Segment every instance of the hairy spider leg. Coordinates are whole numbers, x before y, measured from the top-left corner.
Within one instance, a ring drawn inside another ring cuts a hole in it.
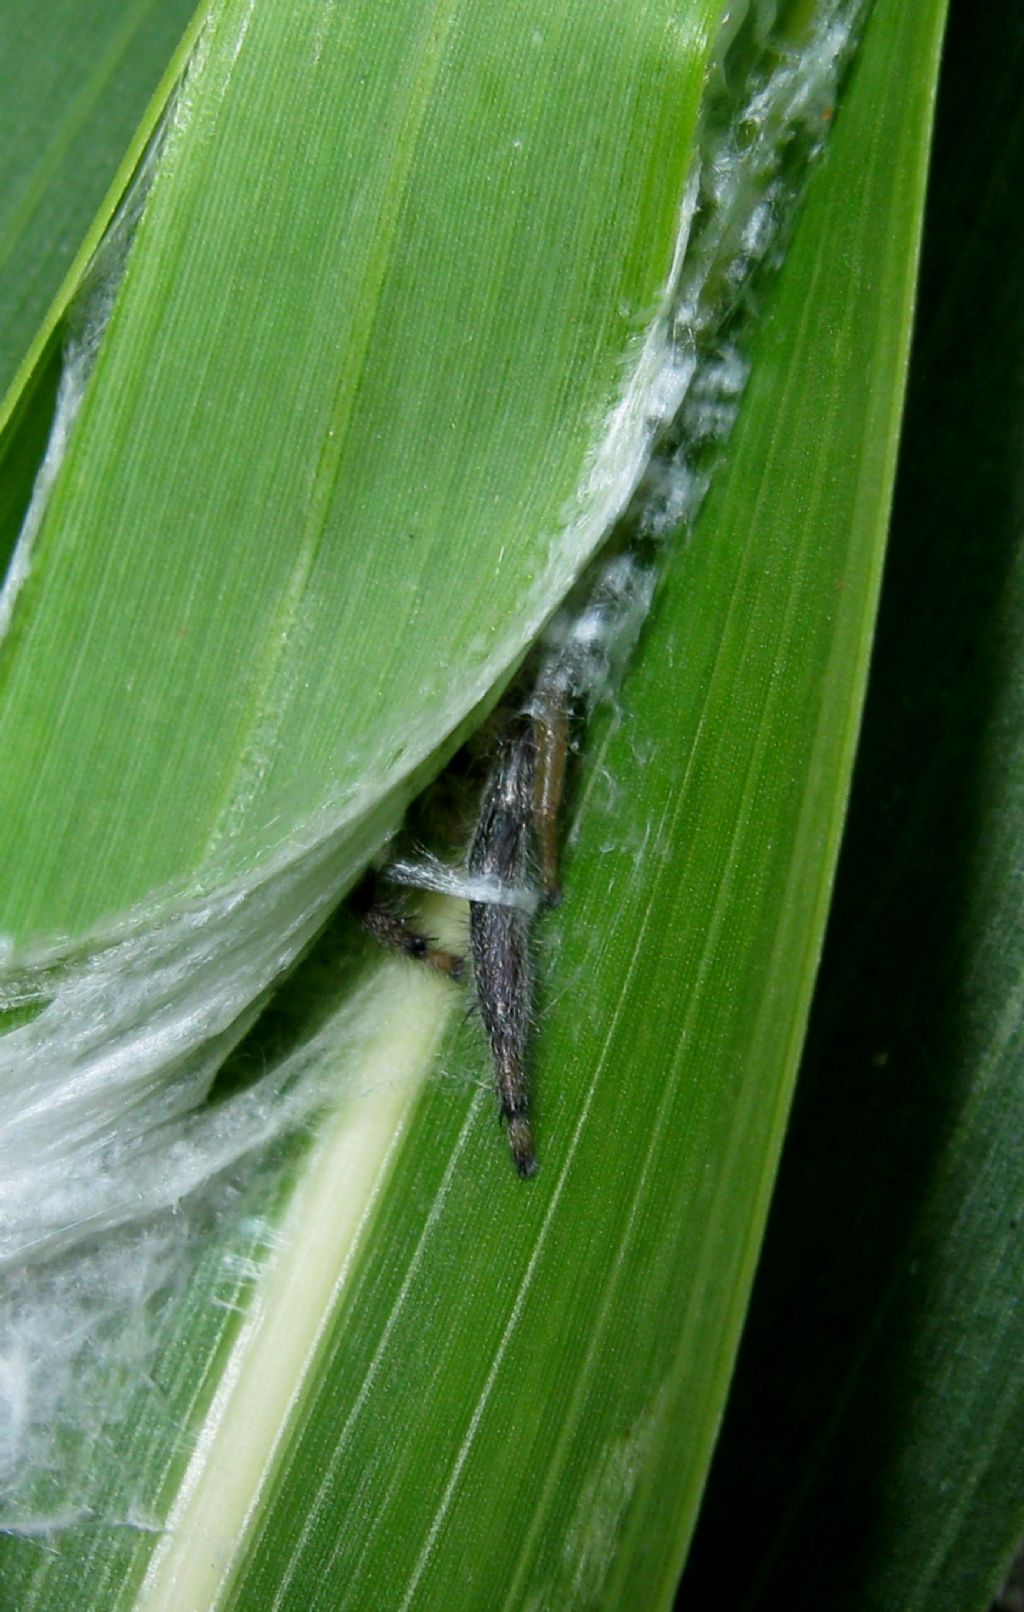
[[[438,946],[431,937],[423,934],[398,915],[378,904],[375,879],[371,875],[361,887],[356,899],[362,926],[376,941],[413,959],[422,962],[453,979],[460,979],[466,963],[462,956]]]
[[[533,817],[544,902],[549,906],[557,905],[561,897],[558,863],[558,825],[565,787],[569,741],[569,711],[566,701],[552,692],[537,695],[531,707],[534,754]]]
[[[492,1053],[499,1104],[515,1166],[523,1178],[535,1174],[536,1162],[528,1114],[528,1088],[525,1065],[530,1022],[531,988],[529,949],[529,917],[522,907],[492,902],[470,902],[471,947],[478,1004]],[[534,805],[535,752],[532,728],[527,728],[505,743],[484,788],[480,812],[467,859],[470,873],[494,876],[511,887],[520,888],[527,879]]]

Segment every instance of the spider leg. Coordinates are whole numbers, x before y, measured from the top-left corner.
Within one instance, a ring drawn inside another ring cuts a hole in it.
[[[404,919],[376,901],[376,882],[371,876],[364,884],[355,898],[363,928],[378,942],[411,958],[422,962],[453,979],[459,979],[464,971],[464,959],[458,954],[438,946],[433,939],[417,930]]]
[[[565,786],[569,741],[569,707],[565,699],[554,692],[538,693],[531,706],[534,756],[533,801],[532,811],[544,900],[548,906],[556,905],[561,897],[558,863],[558,822]]]
[[[530,1021],[531,985],[529,951],[529,917],[522,907],[492,902],[470,902],[470,938],[478,1003],[492,1052],[499,1105],[516,1167],[522,1177],[532,1176],[537,1169],[529,1121],[526,1053]],[[469,851],[468,866],[472,874],[493,875],[509,886],[521,887],[527,877],[534,798],[535,755],[532,731],[528,727],[504,745],[484,789],[479,817]]]

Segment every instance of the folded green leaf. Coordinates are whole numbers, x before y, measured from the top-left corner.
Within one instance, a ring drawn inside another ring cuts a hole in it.
[[[114,313],[44,517],[0,659],[0,854],[11,872],[0,898],[0,929],[13,939],[85,929],[166,885],[187,889],[201,867],[225,876],[304,835],[318,812],[344,822],[366,817],[428,757],[507,673],[591,551],[637,477],[651,433],[647,415],[708,42],[720,5],[637,4],[620,32],[582,4],[539,5],[500,27],[504,6],[255,6],[235,0],[212,13],[174,108]]]
[[[668,302],[686,221],[683,204],[708,54],[721,1],[636,3],[614,36],[581,0],[538,4],[509,25],[503,4],[376,7],[231,1],[212,12],[108,250],[85,284],[54,440],[68,445],[47,467],[7,581],[0,660],[0,857],[9,871],[0,894],[0,929],[11,957],[0,1005],[38,1016],[7,1038],[11,1171],[3,1251],[9,1258],[138,1212],[136,1193],[110,1168],[98,1201],[84,1202],[69,1151],[128,1111],[114,1154],[138,1160],[156,1113],[188,1111],[281,977],[400,818],[404,804],[511,673],[635,485],[662,409]],[[57,1107],[65,1114],[43,1192],[24,1164]],[[147,1172],[147,1204],[175,1199],[155,1159]]]
[[[722,1409],[816,963],[865,670],[902,391],[941,5],[879,9],[769,318],[727,477],[660,600],[625,722],[606,724],[588,761],[571,847],[570,892],[547,931],[544,1034],[538,1050],[542,1174],[529,1189],[513,1178],[495,1137],[491,1094],[438,1084],[415,1101],[453,1002],[442,985],[380,964],[366,977],[351,945],[314,955],[286,996],[295,1022],[264,1024],[244,1058],[267,1059],[287,1091],[288,1070],[344,1066],[354,1094],[294,1169],[295,1188],[230,1251],[246,1261],[226,1288],[225,1248],[208,1247],[191,1291],[169,1312],[164,1405],[136,1387],[106,1502],[166,1534],[81,1530],[37,1574],[27,1547],[13,1547],[8,1580],[16,1596],[32,1585],[56,1609],[87,1587],[113,1606],[664,1605],[670,1597]],[[381,218],[395,223],[395,294],[507,284],[513,239],[459,281],[445,235],[430,234],[429,188],[408,190],[418,229],[398,230],[402,202],[380,181],[345,361],[317,352],[295,308],[222,331],[255,267],[270,272],[280,257],[328,248],[295,198],[286,150],[282,216],[246,217],[220,278],[189,280],[204,340],[189,351],[205,378],[222,339],[246,376],[250,345],[284,363],[301,355],[276,424],[320,420],[319,453],[303,488],[324,529],[374,532],[374,547],[344,542],[356,578],[391,577],[371,633],[360,608],[325,591],[324,555],[307,520],[286,533],[292,565],[260,547],[277,540],[288,458],[245,392],[259,502],[231,455],[223,418],[201,416],[218,455],[165,414],[151,375],[117,368],[126,342],[163,353],[162,325],[189,311],[171,295],[166,310],[148,270],[147,243],[194,221],[197,257],[227,197],[217,186],[211,139],[244,145],[227,95],[207,110],[199,92],[220,69],[259,100],[263,139],[276,149],[282,85],[267,96],[251,60],[273,8],[252,12],[249,33],[211,31],[193,86],[186,85],[71,450],[91,474],[63,470],[18,607],[60,664],[76,603],[71,581],[50,618],[33,586],[79,498],[94,535],[114,512],[102,476],[122,474],[124,499],[148,494],[180,514],[184,552],[207,562],[189,604],[203,626],[204,647],[171,645],[183,578],[171,550],[153,549],[151,641],[132,622],[117,640],[148,688],[162,655],[199,711],[199,690],[217,698],[216,724],[140,733],[107,683],[73,706],[82,722],[108,720],[129,827],[111,822],[115,855],[91,822],[79,828],[100,866],[76,870],[62,901],[68,927],[101,917],[149,888],[141,878],[146,857],[170,884],[261,868],[245,925],[217,911],[207,932],[240,952],[285,928],[280,967],[393,818],[420,764],[508,669],[583,556],[554,557],[544,510],[570,532],[590,500],[593,520],[635,476],[645,422],[612,487],[593,484],[593,452],[621,395],[629,311],[584,300],[586,344],[556,348],[573,394],[557,398],[532,321],[519,327],[521,374],[537,381],[537,431],[517,390],[494,404],[494,344],[473,374],[472,406],[433,382],[483,321],[437,317],[444,347],[407,351],[415,320],[383,368],[400,431],[383,441],[384,379],[345,366],[389,333],[369,316]],[[606,149],[605,196],[621,204],[617,163],[693,129],[663,53],[644,48],[679,36],[638,7],[637,72],[626,130]],[[589,211],[590,246],[606,279],[611,261],[646,279],[648,332],[656,327],[685,162],[602,259],[598,213]],[[412,165],[410,118],[427,128],[429,69],[441,81],[468,29],[488,63],[491,39],[460,16],[411,19],[426,27],[416,76],[394,109],[392,159]],[[508,440],[524,488],[525,539],[505,498],[483,519],[485,477],[454,450],[431,455],[447,413],[462,407],[460,430],[492,447]],[[166,1002],[178,1013],[196,974],[187,904],[154,931]],[[155,421],[174,450],[157,443],[151,486],[123,434],[124,468],[103,445],[120,407],[146,438]],[[622,86],[603,48],[579,116],[590,133],[608,117],[608,82]],[[429,523],[429,558],[397,570],[398,534],[421,508]],[[451,138],[508,109],[485,72]],[[530,115],[547,124],[547,166],[562,154],[561,104],[545,94]],[[358,383],[361,457],[329,434]],[[259,667],[239,666],[242,579],[253,577],[251,623]],[[320,809],[334,831],[295,864],[295,826]],[[338,679],[354,642],[389,698]],[[435,602],[418,661],[408,664],[406,637],[420,638],[410,583]],[[441,1057],[462,1082],[483,1066],[463,1034]],[[205,1028],[218,1062],[254,1001]],[[562,292],[539,273],[525,282],[541,325]],[[506,174],[492,144],[469,147],[499,197]],[[121,960],[150,989],[140,932],[129,927]],[[191,407],[170,344],[160,367],[179,410]],[[395,470],[394,506],[371,497],[368,472]],[[22,919],[46,906],[24,879],[11,903]],[[101,603],[117,560],[79,576]],[[461,518],[454,562],[438,537],[449,508]],[[311,327],[338,287],[329,273],[306,309]],[[199,951],[223,995],[229,970],[215,947]],[[419,716],[410,728],[387,727],[391,697]],[[244,554],[205,552],[199,533],[245,544]],[[369,782],[346,800],[337,755]],[[247,1303],[244,1324],[211,1306],[211,1295]],[[295,678],[314,638],[320,655],[303,692]],[[489,573],[499,554],[505,585],[514,568],[514,609]],[[436,416],[408,417],[405,379]],[[277,41],[284,59],[309,47],[301,29]],[[315,119],[302,161],[332,138]],[[447,683],[457,662],[469,681],[453,703]],[[550,445],[551,421],[568,406],[566,438]],[[56,951],[55,984],[82,980]],[[335,453],[353,492],[334,497]],[[168,1438],[168,1422],[188,1427],[195,1444]],[[661,220],[661,254],[651,249],[651,216]],[[95,799],[107,800],[113,775],[98,776]],[[701,51],[687,58],[694,97]]]

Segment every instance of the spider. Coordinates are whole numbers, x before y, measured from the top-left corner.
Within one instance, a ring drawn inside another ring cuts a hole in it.
[[[500,899],[469,901],[469,938],[475,994],[491,1050],[498,1101],[515,1167],[522,1178],[534,1176],[537,1166],[529,1116],[529,1091],[526,1067],[531,1011],[530,931],[534,906],[520,899],[501,901],[502,889],[514,898],[529,888],[534,861],[540,874],[541,902],[552,907],[561,897],[558,868],[558,817],[564,791],[569,741],[569,704],[554,691],[541,686],[511,733],[503,739],[484,785],[467,859],[469,876],[494,879]],[[376,940],[455,979],[462,977],[466,961],[456,953],[443,949],[400,917],[378,905],[371,886],[362,898],[362,924]]]
[[[467,859],[469,879],[490,884],[491,898],[469,899],[469,947],[476,998],[490,1046],[498,1101],[515,1167],[524,1179],[535,1175],[537,1166],[530,1124],[527,1061],[531,1008],[530,927],[538,905],[535,875],[539,875],[539,904],[554,906],[559,902],[558,833],[574,720],[585,718],[616,682],[650,604],[654,574],[650,559],[635,547],[605,556],[550,625],[540,645],[539,667],[529,695],[498,749],[483,787]],[[363,893],[363,925],[379,940],[455,979],[464,972],[464,958],[443,949],[400,918],[381,909]]]

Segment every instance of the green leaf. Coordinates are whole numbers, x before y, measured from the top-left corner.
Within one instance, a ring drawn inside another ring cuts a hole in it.
[[[118,169],[133,134],[194,9],[194,0],[101,0],[85,9],[78,0],[5,0],[4,15],[5,48],[0,81],[0,394],[5,393]]]
[[[537,1069],[543,1155],[536,1191],[494,1173],[494,1118],[489,1094],[432,1089],[415,1120],[405,1156],[304,1382],[300,1414],[274,1464],[228,1606],[446,1605],[456,1584],[464,1604],[654,1606],[669,1602],[701,1491],[752,1274],[816,963],[863,685],[896,445],[942,8],[929,13],[878,9],[774,299],[725,475],[668,578],[629,693],[626,721],[605,733],[588,765],[562,908],[547,927],[547,1003]],[[169,1544],[159,1558],[166,1606],[189,1580],[186,1551]],[[230,1550],[234,1521],[212,1524],[210,1488],[194,1497],[210,1552]],[[480,1049],[452,1048],[448,1069],[480,1069]]]
[[[5,568],[18,534],[50,427],[61,366],[55,327],[148,139],[176,73],[174,54],[194,0],[101,0],[85,9],[78,0],[10,0],[4,9],[6,49],[0,74],[0,400],[0,562]]]
[[[201,865],[221,879],[305,833],[318,812],[350,824],[376,812],[376,839],[395,823],[394,794],[509,671],[599,539],[643,461],[647,372],[671,264],[715,0],[693,6],[681,22],[667,4],[639,3],[614,39],[590,8],[564,0],[499,27],[494,7],[264,5],[234,0],[212,13],[172,116],[113,317],[44,517],[0,662],[0,855],[12,871],[0,897],[0,926],[13,938],[83,930],[165,885],[186,888]]]
[[[56,1608],[88,1594],[111,1606],[664,1605],[670,1599],[705,1476],[751,1278],[814,975],[857,725],[893,471],[942,5],[878,9],[767,316],[727,473],[668,571],[622,717],[595,731],[578,792],[563,909],[544,924],[544,1028],[536,1050],[541,1176],[526,1188],[502,1158],[480,1044],[457,1029],[440,1055],[450,1079],[418,1092],[455,1003],[444,985],[391,961],[367,968],[349,941],[329,937],[240,1055],[286,1069],[288,1053],[342,1071],[354,1091],[292,1166],[293,1188],[232,1252],[257,1258],[226,1296],[222,1247],[209,1246],[190,1293],[171,1309],[157,1397],[139,1390],[104,1432],[119,1449],[106,1509],[134,1494],[125,1474],[146,1467],[145,1520],[164,1534],[80,1527],[44,1562],[18,1544],[7,1555],[10,1592]],[[79,918],[129,894],[139,873],[110,859],[61,898]],[[299,726],[298,749],[319,802],[326,746]],[[142,830],[174,878],[188,834],[173,820],[169,849]],[[81,425],[86,455],[99,438],[100,367]],[[160,801],[161,823],[193,805],[182,788],[135,798]],[[130,299],[146,232],[159,217],[159,174],[124,293]],[[261,780],[236,819],[258,821],[273,788]],[[210,1306],[211,1295],[248,1305],[246,1320]],[[190,1448],[168,1437],[168,1424],[189,1428]]]
[[[68,443],[45,502],[32,508],[5,595],[10,620],[0,648],[0,846],[10,872],[0,893],[0,924],[11,961],[0,1000],[19,1026],[8,1050],[10,1194],[22,1204],[2,1229],[8,1258],[139,1213],[139,1198],[107,1160],[99,1202],[79,1188],[73,1139],[106,1132],[115,1092],[131,1119],[116,1139],[117,1157],[150,1153],[146,1200],[155,1209],[176,1198],[148,1118],[205,1096],[218,1065],[400,818],[402,807],[497,694],[628,496],[655,432],[687,173],[719,0],[697,0],[682,18],[663,0],[639,0],[614,42],[577,0],[519,15],[512,31],[480,6],[324,8],[232,0],[210,15],[131,200],[140,215],[132,237],[123,218],[71,318],[86,334],[66,369],[86,376],[78,414],[58,416]],[[49,1188],[25,1173],[39,1113],[64,1112],[62,1137],[42,1148]]]
[[[877,648],[839,881],[795,1109],[734,1389],[684,1590],[685,1607],[887,1609],[965,1612],[987,1608],[1024,1533],[1021,1191],[1022,1177],[1020,845],[1024,778],[1022,747],[1021,443],[1024,438],[1024,334],[1019,293],[1024,261],[1020,211],[1008,203],[1024,186],[1024,125],[1018,91],[1024,64],[1024,32],[1016,8],[954,6],[941,87],[914,359]],[[744,1551],[736,1553],[736,1517],[743,1507]]]

